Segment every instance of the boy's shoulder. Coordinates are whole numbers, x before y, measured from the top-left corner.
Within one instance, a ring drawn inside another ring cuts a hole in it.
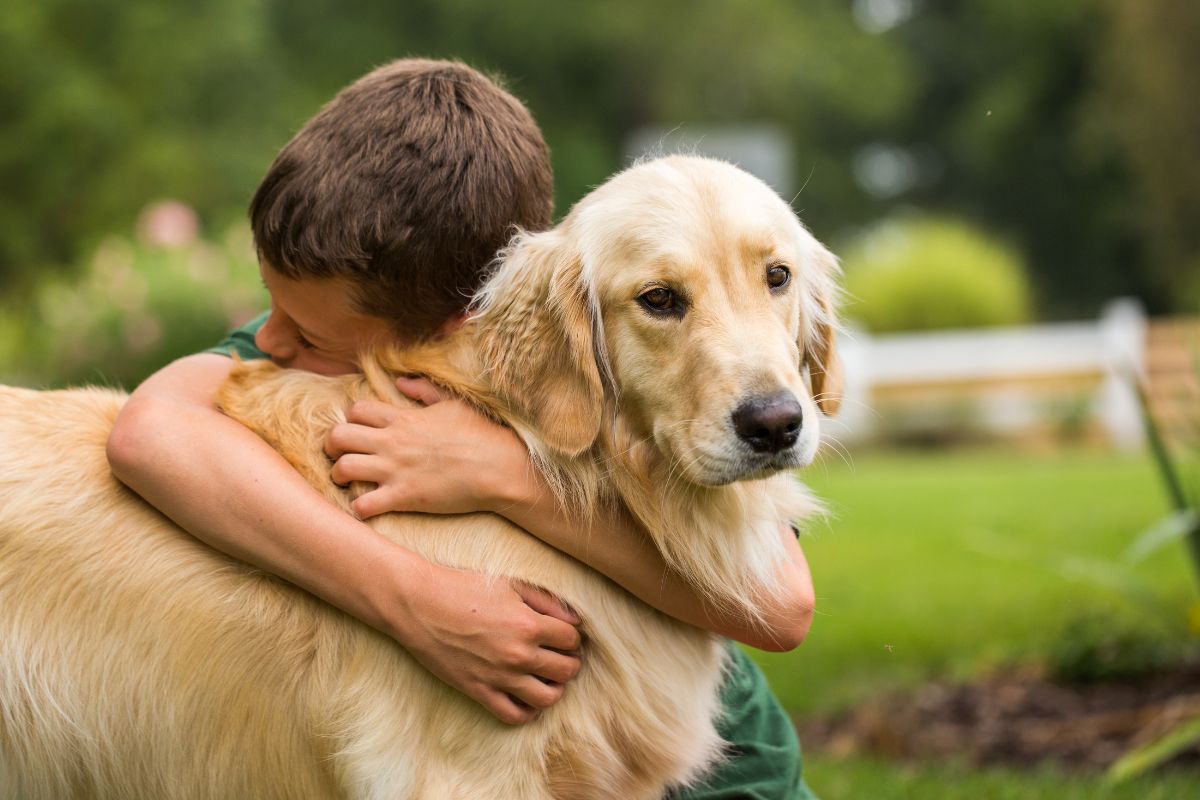
[[[244,360],[264,359],[268,357],[255,343],[255,337],[258,331],[266,321],[270,312],[265,311],[242,326],[232,331],[216,345],[203,351],[207,353],[212,353],[231,357],[235,355]]]

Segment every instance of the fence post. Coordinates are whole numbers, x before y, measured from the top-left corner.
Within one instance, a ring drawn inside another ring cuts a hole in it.
[[[1145,439],[1136,394],[1130,381],[1144,376],[1147,323],[1145,312],[1137,300],[1130,298],[1119,298],[1105,305],[1098,324],[1102,346],[1106,355],[1106,376],[1099,395],[1097,411],[1115,446],[1128,450],[1139,448]]]
[[[842,405],[834,423],[826,426],[826,430],[832,432],[833,438],[841,442],[869,440],[874,428],[874,413],[868,403],[874,377],[871,372],[872,337],[866,330],[853,326],[848,326],[839,332],[837,343],[837,351],[842,363],[844,380]]]

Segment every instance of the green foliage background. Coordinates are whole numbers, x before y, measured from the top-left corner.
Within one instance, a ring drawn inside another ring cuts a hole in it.
[[[856,246],[844,253],[845,285],[849,298],[844,313],[873,332],[886,332],[1013,325],[1028,321],[1031,314],[1031,297],[1024,266],[1010,250],[962,222],[938,218],[917,218],[884,223],[861,238]]]
[[[92,258],[70,276],[52,276],[37,283],[28,303],[0,308],[0,381],[45,388],[87,384],[132,387],[178,356],[198,352],[218,343],[231,328],[236,328],[267,307],[267,297],[260,280],[249,232],[244,226],[234,226],[219,241],[197,240],[181,247],[158,247],[126,237],[110,237],[99,244]]]
[[[42,0],[5,9],[0,25],[0,310],[29,307],[46,281],[81,277],[104,238],[127,235],[140,208],[167,196],[197,208],[210,239],[243,220],[246,202],[278,147],[339,88],[377,64],[405,55],[455,57],[503,76],[539,119],[553,151],[559,213],[624,163],[623,142],[636,128],[766,122],[784,132],[792,146],[796,208],[819,237],[841,249],[867,226],[914,208],[964,219],[1008,244],[1029,267],[1039,317],[1091,316],[1112,295],[1136,294],[1157,312],[1200,309],[1200,107],[1187,99],[1200,65],[1200,4],[1161,0],[1060,0],[1051,4],[1002,0],[754,0],[698,3],[681,0],[554,3],[543,0],[413,0],[386,3],[373,0]],[[869,190],[860,171],[864,154],[873,148],[898,153],[911,168],[908,180],[885,191]]]

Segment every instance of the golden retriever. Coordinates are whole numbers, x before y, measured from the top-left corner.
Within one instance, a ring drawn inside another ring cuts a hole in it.
[[[587,638],[583,668],[560,702],[530,724],[509,728],[426,672],[391,640],[284,582],[224,557],[178,529],[110,476],[104,442],[124,395],[96,388],[52,393],[4,388],[0,393],[0,798],[30,800],[72,798],[516,798],[532,800],[660,798],[668,787],[693,781],[722,756],[714,726],[725,651],[716,637],[657,613],[588,568],[491,515],[448,517],[390,514],[372,521],[379,531],[437,561],[545,586],[578,610]],[[811,462],[819,442],[818,407],[835,408],[837,369],[832,345],[836,262],[767,186],[731,165],[695,157],[673,157],[633,166],[587,196],[553,231],[519,236],[499,260],[467,327],[449,339],[366,360],[363,375],[330,378],[254,362],[240,366],[223,390],[222,408],[268,440],[333,501],[345,507],[351,495],[331,483],[322,438],[355,399],[373,396],[405,403],[392,386],[392,371],[422,372],[516,428],[566,504],[583,510],[621,501],[639,518],[670,563],[710,596],[752,614],[771,588],[780,551],[779,521],[808,516],[816,504],[787,471]]]

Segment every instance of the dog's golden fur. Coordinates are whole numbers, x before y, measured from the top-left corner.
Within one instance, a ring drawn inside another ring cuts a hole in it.
[[[715,726],[724,650],[715,638],[645,606],[604,578],[495,516],[386,515],[372,522],[380,532],[440,562],[544,585],[579,611],[587,637],[583,669],[560,702],[531,724],[508,728],[421,668],[394,642],[282,581],[226,558],[182,532],[110,476],[104,442],[124,395],[99,389],[54,392],[2,389],[0,401],[0,798],[523,798],[660,798],[668,785],[688,782],[721,757]],[[345,508],[350,497],[331,483],[322,438],[354,399],[376,397],[404,403],[391,384],[394,371],[421,371],[517,429],[565,502],[584,509],[621,501],[644,523],[668,561],[710,596],[752,614],[774,587],[781,519],[807,516],[815,504],[783,470],[810,461],[817,444],[815,404],[835,406],[837,371],[832,346],[834,261],[767,187],[728,165],[696,158],[672,158],[632,167],[589,196],[554,231],[521,237],[507,250],[466,328],[450,339],[368,359],[362,375],[330,378],[252,363],[237,367],[220,398],[225,411],[262,435],[332,500]],[[790,451],[765,457],[741,446],[730,430],[729,411],[745,396],[779,390],[793,392],[805,411],[804,432]],[[636,298],[661,284],[687,303],[683,316],[653,315]],[[791,274],[790,290],[769,290],[764,271],[783,265]]]

